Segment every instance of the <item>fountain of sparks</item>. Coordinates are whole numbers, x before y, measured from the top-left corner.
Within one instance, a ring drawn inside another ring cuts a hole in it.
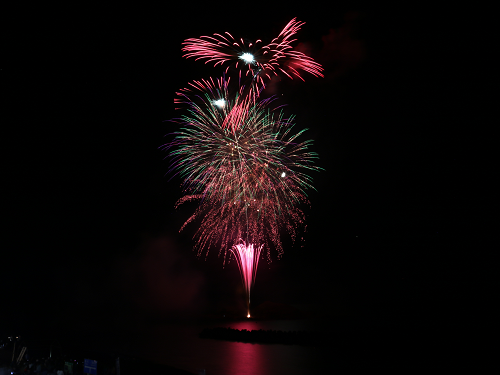
[[[240,271],[247,298],[247,318],[250,318],[250,296],[251,288],[254,282],[257,270],[260,253],[263,245],[254,247],[254,244],[246,244],[242,239],[241,242],[233,246],[231,250],[237,261]]]

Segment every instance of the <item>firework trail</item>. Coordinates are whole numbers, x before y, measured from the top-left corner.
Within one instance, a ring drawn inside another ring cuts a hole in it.
[[[291,78],[297,77],[303,80],[298,70],[302,70],[318,77],[323,77],[323,68],[310,57],[293,49],[291,43],[297,40],[292,38],[300,29],[304,22],[297,21],[295,17],[285,27],[278,36],[266,45],[259,38],[255,43],[247,42],[242,38],[236,39],[228,32],[211,36],[202,36],[198,38],[189,38],[183,42],[184,57],[199,60],[206,60],[205,63],[211,63],[215,65],[227,65],[226,74],[230,66],[239,69],[239,77],[249,77],[261,88],[265,88],[265,78],[268,82],[272,76],[282,73]]]

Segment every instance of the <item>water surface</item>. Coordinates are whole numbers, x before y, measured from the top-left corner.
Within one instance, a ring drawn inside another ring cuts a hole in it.
[[[204,328],[221,327],[229,327],[237,329],[258,330],[276,330],[291,331],[306,330],[311,328],[311,324],[306,321],[250,321],[203,324],[165,325],[142,335],[138,338],[143,344],[137,351],[137,355],[145,359],[183,369],[198,374],[201,369],[205,370],[207,375],[215,374],[224,375],[242,374],[246,375],[295,374],[309,374],[326,369],[332,361],[331,348],[317,347],[308,347],[296,345],[243,343],[208,339],[201,339],[197,336]]]

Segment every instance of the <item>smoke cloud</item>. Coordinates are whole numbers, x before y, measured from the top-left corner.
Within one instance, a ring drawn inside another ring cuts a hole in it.
[[[356,12],[348,12],[344,17],[344,23],[341,27],[334,29],[330,29],[328,34],[322,36],[323,47],[318,54],[317,59],[323,66],[325,70],[325,78],[328,80],[333,80],[347,73],[358,66],[366,58],[366,50],[364,42],[357,36],[360,18],[360,14]],[[307,50],[307,46],[303,46],[303,50]]]
[[[170,238],[164,237],[151,238],[144,241],[135,254],[129,256],[121,261],[118,267],[119,277],[119,287],[124,296],[133,303],[139,311],[155,317],[189,317],[197,314],[204,305],[204,276],[191,263],[187,255],[181,252]]]

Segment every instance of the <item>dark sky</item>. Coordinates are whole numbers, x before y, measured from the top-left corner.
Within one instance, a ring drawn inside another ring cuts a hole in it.
[[[325,67],[325,79],[304,74],[305,82],[281,80],[275,86],[300,128],[307,127],[324,171],[313,174],[317,192],[312,192],[304,247],[288,247],[282,260],[260,265],[255,292],[256,302],[267,300],[292,304],[313,304],[355,317],[415,318],[455,322],[464,301],[489,282],[490,274],[481,270],[489,258],[478,256],[478,239],[487,231],[482,223],[491,197],[487,188],[494,179],[487,160],[492,158],[491,148],[481,146],[489,137],[478,129],[485,112],[476,110],[479,96],[484,107],[490,105],[482,91],[481,63],[492,55],[477,35],[488,36],[488,23],[476,22],[471,15],[463,25],[442,11],[406,9],[387,10],[343,5],[324,9],[237,8],[231,17],[210,4],[199,7],[148,9],[26,9],[15,17],[19,20],[7,33],[8,52],[0,67],[5,94],[3,119],[6,181],[7,186],[1,279],[3,328],[36,326],[49,321],[53,325],[73,324],[87,317],[121,315],[124,321],[138,315],[173,317],[198,313],[238,300],[240,279],[234,262],[224,268],[214,249],[206,260],[198,260],[192,250],[191,232],[177,233],[190,209],[173,210],[180,193],[179,180],[168,180],[166,154],[158,150],[176,126],[165,121],[177,116],[173,103],[174,92],[194,79],[219,75],[219,70],[182,58],[181,43],[186,38],[227,31],[236,36],[271,40],[292,17],[307,22],[297,36],[300,47]]]

